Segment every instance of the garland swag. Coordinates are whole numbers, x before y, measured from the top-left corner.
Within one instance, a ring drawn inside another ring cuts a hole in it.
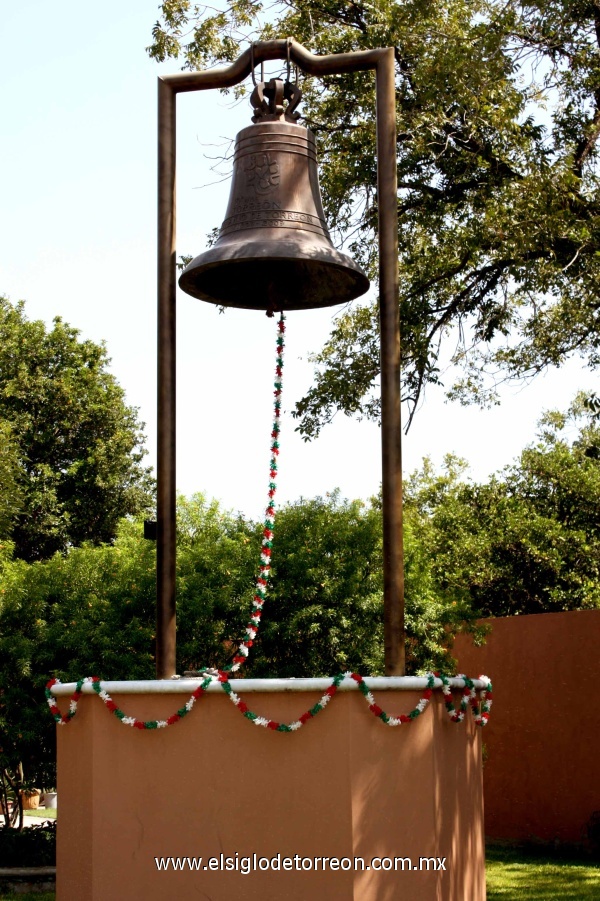
[[[256,714],[231,687],[229,674],[237,672],[246,661],[258,630],[271,576],[271,557],[274,532],[277,465],[279,450],[285,321],[283,311],[278,321],[274,391],[274,412],[271,439],[268,498],[264,521],[259,572],[256,582],[252,611],[246,629],[246,636],[240,643],[231,663],[216,673],[206,671],[200,685],[194,690],[186,703],[165,720],[142,721],[122,711],[102,686],[101,680],[96,676],[78,679],[66,714],[62,714],[57,705],[53,690],[61,681],[53,678],[46,684],[45,695],[52,715],[58,725],[65,725],[75,717],[84,684],[89,683],[108,709],[125,725],[141,730],[163,729],[178,722],[188,714],[213,681],[218,681],[223,690],[242,715],[256,725],[278,732],[288,733],[295,732],[324,709],[336,694],[341,683],[346,678],[352,678],[365,699],[370,712],[387,726],[394,727],[411,722],[426,710],[436,686],[436,677],[440,682],[447,712],[452,722],[461,723],[469,706],[477,726],[485,726],[488,722],[492,699],[492,683],[486,676],[479,676],[486,686],[478,695],[473,680],[461,674],[464,686],[458,707],[454,706],[448,677],[440,673],[427,673],[427,687],[414,709],[407,714],[391,715],[380,707],[360,674],[349,672],[337,674],[320,699],[293,722],[284,724]]]

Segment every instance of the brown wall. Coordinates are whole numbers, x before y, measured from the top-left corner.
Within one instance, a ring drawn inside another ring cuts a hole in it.
[[[510,617],[486,620],[493,628],[485,646],[476,649],[464,635],[457,640],[454,651],[459,663],[459,671],[475,676],[484,673],[493,680],[494,698],[491,720],[484,730],[484,787],[486,836],[496,839],[580,842],[587,822],[594,811],[600,810],[600,636],[600,610]]]
[[[57,861],[57,901],[185,901],[202,897],[222,901],[242,897],[259,901],[307,901],[392,901],[400,897],[416,901],[481,901],[485,898],[480,730],[476,730],[470,717],[461,725],[450,723],[439,695],[416,722],[393,729],[373,718],[357,691],[340,693],[318,717],[295,734],[279,734],[251,725],[222,694],[205,696],[185,720],[166,730],[143,732],[121,725],[97,697],[83,696],[77,716],[69,725],[58,729],[58,787],[61,811]],[[153,856],[216,856],[224,855],[290,855],[447,857],[445,872],[257,872],[245,876],[235,872],[157,872]],[[289,722],[319,698],[309,693],[264,693],[244,696],[254,710]],[[124,695],[114,698],[126,712],[145,719],[166,717],[183,702],[178,696]],[[395,715],[408,712],[420,697],[414,691],[379,692],[377,701]]]

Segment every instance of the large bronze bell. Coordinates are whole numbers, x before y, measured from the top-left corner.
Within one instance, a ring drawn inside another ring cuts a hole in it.
[[[296,123],[300,93],[297,86],[274,79],[267,84],[259,83],[251,96],[254,109],[253,124],[237,134],[233,164],[233,177],[228,209],[217,240],[210,249],[196,257],[184,270],[179,281],[180,287],[191,296],[225,306],[272,311],[316,308],[347,302],[365,293],[369,286],[369,279],[352,259],[334,248],[325,221],[318,181],[315,140],[311,131]]]

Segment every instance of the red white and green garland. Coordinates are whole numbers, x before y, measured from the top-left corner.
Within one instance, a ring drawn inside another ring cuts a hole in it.
[[[285,725],[253,712],[232,688],[227,671],[219,671],[218,675],[206,675],[185,704],[165,720],[142,721],[122,711],[102,686],[99,677],[88,677],[77,682],[75,691],[71,697],[68,712],[63,715],[57,706],[53,688],[61,684],[57,678],[48,682],[45,691],[50,710],[58,725],[66,725],[75,715],[84,684],[89,683],[108,709],[125,725],[142,730],[162,729],[175,724],[185,717],[204,694],[212,682],[219,682],[222,688],[243,716],[258,726],[279,732],[295,732],[324,709],[336,694],[341,683],[347,678],[354,680],[364,697],[372,714],[388,726],[393,727],[412,722],[427,708],[436,686],[436,679],[440,682],[445,699],[445,705],[452,723],[462,722],[467,707],[471,706],[476,726],[483,726],[487,724],[492,701],[492,683],[485,675],[478,678],[487,686],[478,693],[473,681],[464,675],[457,677],[463,680],[464,686],[458,711],[453,705],[449,678],[439,673],[427,673],[427,687],[418,703],[408,714],[390,715],[377,704],[363,677],[359,674],[348,672],[336,675],[319,700],[294,721]]]
[[[58,725],[66,725],[75,716],[84,685],[89,683],[105,705],[123,724],[139,730],[162,729],[175,724],[187,715],[213,682],[217,682],[243,716],[258,726],[279,732],[295,732],[324,709],[336,694],[341,683],[347,678],[353,679],[366,701],[370,712],[388,726],[393,727],[412,722],[426,709],[435,689],[441,686],[448,714],[452,722],[461,723],[470,705],[476,726],[487,725],[492,701],[492,684],[487,676],[479,676],[486,687],[478,692],[473,681],[464,675],[457,677],[463,680],[464,686],[458,708],[454,706],[449,678],[439,673],[426,673],[427,686],[419,702],[408,714],[390,715],[377,704],[363,677],[359,674],[349,672],[337,674],[320,699],[296,720],[286,725],[254,713],[230,685],[229,675],[238,671],[246,661],[258,631],[271,575],[271,557],[274,532],[277,465],[279,450],[285,319],[282,312],[278,322],[274,392],[274,419],[271,434],[271,448],[268,499],[263,528],[260,564],[253,601],[253,609],[246,628],[246,636],[239,645],[231,663],[217,672],[205,671],[200,685],[194,690],[185,704],[165,720],[142,721],[122,711],[102,686],[101,680],[96,676],[79,679],[70,700],[68,713],[62,714],[58,707],[53,689],[62,683],[56,678],[46,684],[45,694],[52,715]]]
[[[276,362],[274,388],[274,412],[271,439],[268,499],[264,520],[259,573],[257,578],[253,603],[253,610],[246,628],[246,637],[240,644],[232,663],[224,668],[224,672],[236,672],[245,662],[259,628],[262,612],[271,576],[271,557],[275,518],[275,503],[279,448],[279,437],[281,425],[281,405],[285,324],[285,316],[281,311],[278,326],[276,344]]]
[[[75,716],[83,689],[83,684],[91,684],[93,689],[102,700],[107,708],[125,725],[142,730],[149,730],[165,728],[178,722],[188,714],[213,680],[213,676],[206,676],[200,685],[192,693],[188,701],[173,714],[165,720],[140,721],[135,717],[126,715],[112,699],[106,690],[102,689],[101,680],[96,675],[78,680],[75,690],[70,699],[69,708],[67,714],[62,714],[56,703],[53,688],[61,684],[60,680],[54,678],[48,682],[45,689],[46,698],[52,715],[58,725],[66,725]]]
[[[492,701],[492,682],[485,676],[479,677],[486,687],[481,691],[479,699],[473,680],[461,675],[465,685],[458,715],[452,705],[450,684],[447,677],[437,673],[426,673],[427,687],[414,709],[407,714],[391,715],[376,704],[374,697],[360,674],[349,672],[337,674],[319,700],[296,720],[287,724],[280,723],[254,713],[232,688],[227,678],[220,678],[221,684],[231,701],[244,716],[258,726],[281,732],[295,732],[322,711],[336,694],[341,683],[347,678],[354,680],[365,699],[372,714],[381,720],[385,725],[393,727],[412,722],[425,710],[429,703],[435,688],[436,677],[441,682],[446,701],[446,706],[452,722],[461,722],[464,717],[464,710],[470,701],[476,725],[483,726],[487,724]]]

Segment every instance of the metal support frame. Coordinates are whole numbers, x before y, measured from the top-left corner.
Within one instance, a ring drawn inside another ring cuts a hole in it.
[[[159,680],[175,675],[175,564],[176,544],[175,519],[176,379],[175,250],[176,94],[235,86],[251,74],[255,65],[271,60],[288,60],[308,75],[321,76],[373,69],[376,75],[376,108],[377,126],[380,320],[384,608],[385,673],[389,676],[404,675],[404,576],[403,571],[399,314],[395,80],[394,48],[385,48],[322,56],[314,55],[291,39],[255,43],[230,66],[160,77],[158,88],[158,310],[157,585],[156,675]]]

